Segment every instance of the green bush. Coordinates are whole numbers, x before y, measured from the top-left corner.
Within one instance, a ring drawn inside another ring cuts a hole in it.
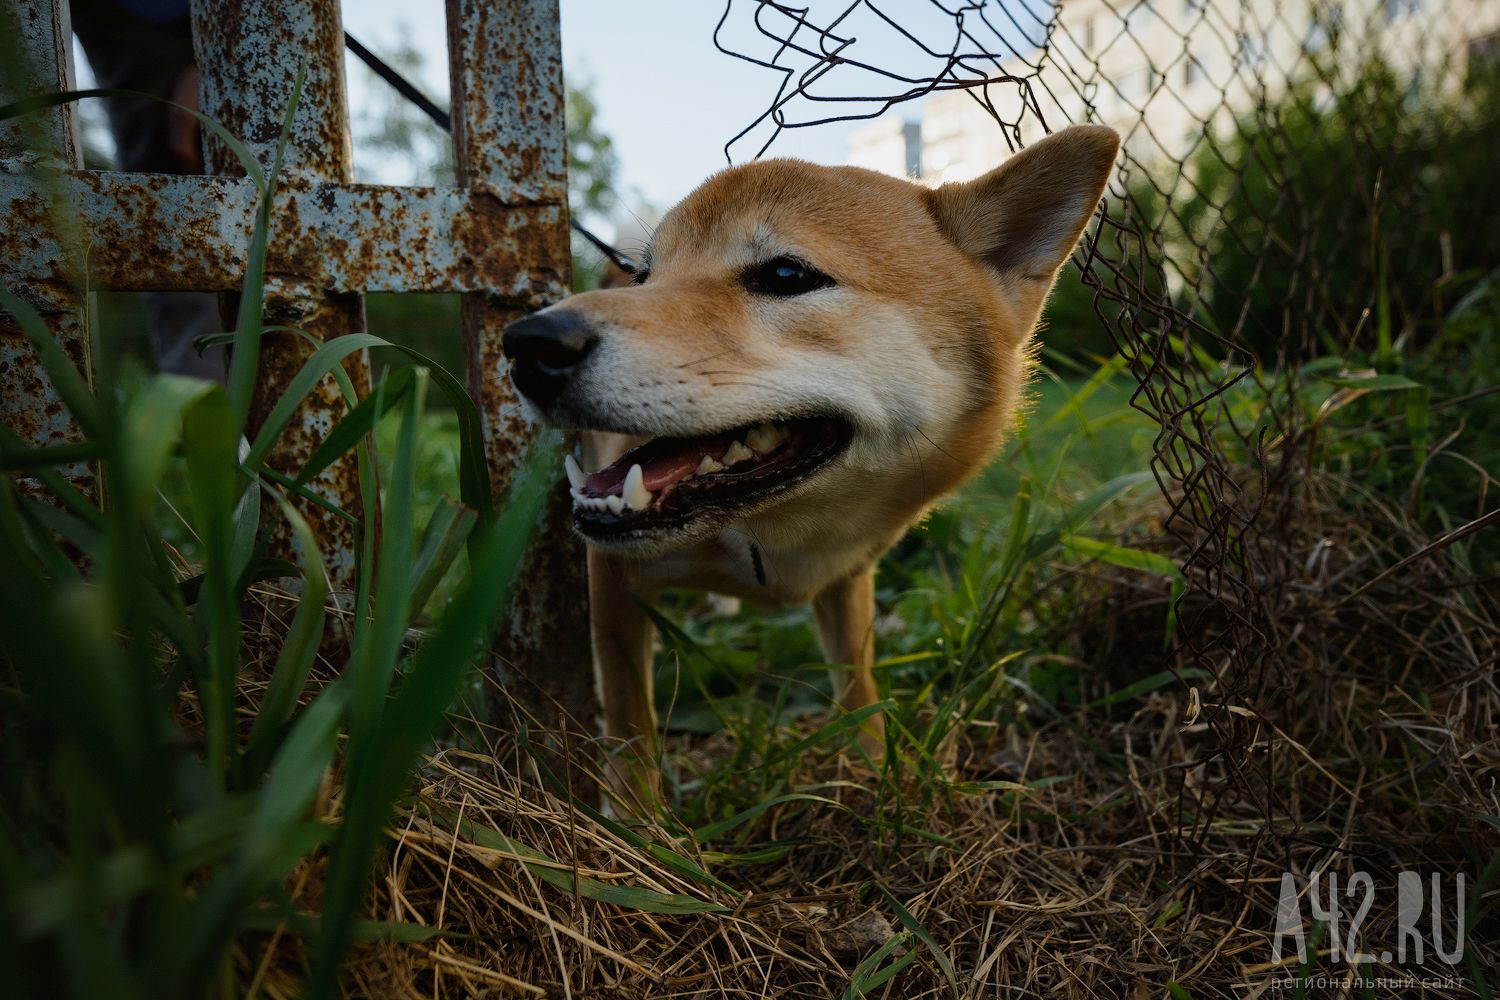
[[[1451,78],[1403,77],[1374,59],[1345,79],[1322,67],[1277,100],[1236,122],[1228,134],[1204,139],[1173,178],[1171,162],[1154,167],[1154,180],[1137,179],[1110,212],[1123,225],[1102,227],[1098,254],[1111,265],[1096,264],[1089,282],[1067,267],[1047,308],[1044,343],[1077,357],[1106,356],[1114,350],[1107,331],[1122,321],[1120,298],[1134,305],[1125,322],[1147,327],[1161,306],[1173,306],[1270,366],[1282,359],[1293,364],[1364,348],[1386,350],[1398,337],[1421,342],[1436,336],[1449,311],[1480,277],[1500,266],[1500,190],[1493,182],[1494,163],[1500,162],[1500,66],[1476,64],[1461,86]],[[1095,310],[1095,283],[1104,289]]]
[[[1435,335],[1453,302],[1480,276],[1500,265],[1500,192],[1493,182],[1494,163],[1500,156],[1500,72],[1479,72],[1461,89],[1444,89],[1428,78],[1403,78],[1374,60],[1346,83],[1326,75],[1293,88],[1280,102],[1241,122],[1226,142],[1203,145],[1186,167],[1197,193],[1173,205],[1164,221],[1167,251],[1184,266],[1185,282],[1202,290],[1195,318],[1252,349],[1263,363],[1305,361],[1319,355],[1339,356],[1368,346],[1386,353],[1395,338],[1426,341]]]

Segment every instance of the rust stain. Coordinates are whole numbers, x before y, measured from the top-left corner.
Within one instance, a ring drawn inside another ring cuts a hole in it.
[[[193,36],[198,65],[215,69],[200,75],[200,106],[233,134],[241,136],[264,170],[270,170],[281,131],[281,121],[294,90],[299,58],[305,56],[306,80],[292,120],[282,161],[281,179],[291,187],[352,181],[343,79],[342,25],[337,0],[249,0],[239,4],[193,4]],[[302,276],[319,272],[324,242],[302,222],[303,203],[294,198],[278,201],[278,221],[306,238],[288,244],[279,228],[271,239],[264,304],[266,323],[298,328],[320,342],[363,330],[363,302],[357,294],[336,295]],[[283,472],[297,469],[346,408],[334,379],[329,375],[304,399],[267,461]],[[251,421],[261,423],[305,359],[307,346],[296,336],[274,334],[263,339]],[[318,538],[335,588],[352,589],[357,548],[350,523],[313,503],[300,504]],[[356,517],[363,516],[355,458],[349,454],[309,485],[326,500]],[[209,141],[207,159],[213,173],[240,177],[245,169],[224,143]],[[273,555],[293,556],[289,528],[270,512],[266,527],[274,534]],[[368,388],[368,366],[362,352],[350,356],[345,366],[358,388]]]
[[[497,493],[506,486],[532,432],[518,406],[500,345],[504,325],[521,314],[562,299],[570,282],[560,56],[556,0],[496,5],[479,0],[447,0],[454,101],[456,175],[469,190],[471,211],[454,225],[455,265],[469,277],[495,266],[493,237],[487,245],[480,234],[506,234],[511,295],[466,295],[462,311],[469,385],[483,415],[486,448]],[[586,608],[579,601],[587,592],[582,548],[571,533],[565,493],[554,490],[553,503],[528,555],[525,580],[497,642],[496,654],[513,698],[546,726],[590,731],[597,715]],[[550,207],[554,213],[516,224],[518,203]]]
[[[486,189],[395,188],[321,183],[291,185],[278,193],[267,260],[269,272],[300,276],[330,291],[483,291],[532,310],[548,303],[554,293],[537,284],[566,286],[566,274],[538,266],[538,262],[568,260],[564,214],[559,205],[511,204]],[[10,273],[19,281],[41,282],[86,261],[87,271],[76,279],[92,288],[232,291],[242,282],[257,197],[249,180],[220,177],[191,177],[74,171],[60,177],[66,201],[77,208],[88,245],[67,245],[47,224],[50,206],[32,178],[0,172],[0,213],[15,223],[0,234]]]
[[[200,74],[200,106],[243,140],[263,169],[269,169],[298,65],[306,55],[307,81],[289,133],[267,255],[266,323],[296,327],[323,341],[364,329],[362,290],[449,290],[465,292],[463,318],[469,385],[484,415],[486,447],[497,487],[505,486],[532,433],[511,390],[499,337],[507,321],[564,297],[570,284],[557,0],[508,4],[477,0],[447,0],[459,188],[398,189],[352,184],[339,6],[335,0],[247,0],[234,4],[193,4],[193,29]],[[82,221],[78,227],[52,226],[52,206],[34,172],[0,170],[0,210],[9,221],[0,237],[0,279],[41,309],[69,352],[85,362],[77,295],[79,288],[235,290],[244,278],[256,194],[232,150],[212,139],[205,145],[210,177],[177,177],[64,170],[56,181]],[[580,628],[584,562],[564,505],[552,509],[528,564],[528,584],[502,632],[501,650],[534,682],[531,703],[548,719],[558,706],[586,723],[594,717],[587,628]],[[60,440],[76,433],[12,321],[0,316],[0,385],[5,419],[34,440]],[[335,380],[326,377],[305,400],[269,457],[273,468],[293,474],[346,410]],[[312,349],[298,337],[272,333],[263,340],[251,420],[254,431]],[[352,582],[357,544],[354,526],[314,505],[303,505],[339,586]],[[65,51],[58,37],[56,0],[19,0],[25,44]],[[360,516],[357,470],[352,459],[328,469],[312,487],[338,507]],[[345,364],[358,390],[368,390],[369,368],[360,353]],[[0,130],[0,156],[23,161],[12,130]],[[290,540],[278,520],[271,524],[281,555],[291,555]],[[61,77],[39,82],[36,93],[60,88]]]
[[[45,274],[30,276],[18,273],[15,260],[61,242],[51,200],[41,194],[19,211],[6,214],[6,224],[0,231],[0,282],[39,311],[52,334],[76,365],[87,372],[87,345],[79,298],[74,289],[76,262],[61,260]],[[0,420],[29,444],[44,445],[78,441],[82,436],[14,318],[0,311]],[[61,31],[64,18],[56,0],[18,0],[12,5],[21,64],[0,75],[0,104],[28,94],[55,92],[67,86],[66,69],[59,56],[67,51]],[[0,177],[34,168],[46,160],[50,169],[80,165],[71,127],[71,109],[61,106],[31,117],[26,125],[17,120],[0,123]],[[85,495],[93,493],[94,477],[89,468],[80,464],[62,468],[64,476]],[[29,495],[43,497],[42,487],[33,479],[21,478],[21,488]]]

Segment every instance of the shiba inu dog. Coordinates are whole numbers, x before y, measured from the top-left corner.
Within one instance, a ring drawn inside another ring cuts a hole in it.
[[[545,422],[584,432],[581,458],[565,462],[577,530],[588,542],[590,619],[606,736],[631,742],[637,788],[652,789],[656,741],[651,674],[653,629],[641,604],[666,587],[697,587],[762,603],[812,602],[820,639],[846,710],[874,703],[873,576],[876,562],[932,504],[983,467],[1008,431],[1030,363],[1029,343],[1055,276],[1095,210],[1115,160],[1119,138],[1109,128],[1077,125],[1041,140],[976,180],[933,188],[857,168],[768,159],[730,168],[708,180],[662,219],[632,287],[584,293],[511,324],[502,340],[515,385],[531,410]],[[878,716],[865,737],[878,743]]]

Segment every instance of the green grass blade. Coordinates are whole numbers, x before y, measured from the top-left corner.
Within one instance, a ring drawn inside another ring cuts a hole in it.
[[[333,758],[338,742],[338,732],[348,700],[348,690],[342,682],[335,682],[324,689],[298,717],[273,759],[265,785],[255,797],[255,807],[242,842],[253,865],[264,859],[265,847],[303,819]],[[275,877],[279,872],[269,871],[262,874]]]
[[[1138,696],[1179,681],[1206,678],[1212,676],[1201,668],[1189,667],[1176,672],[1169,670],[1161,671],[1125,686],[1085,705],[1088,709],[1104,707],[1134,698]]]
[[[418,652],[383,719],[376,739],[357,753],[350,747],[346,812],[328,874],[323,914],[308,995],[316,1000],[332,996],[338,970],[390,810],[475,659],[494,632],[498,616],[507,607],[535,525],[540,521],[561,457],[561,436],[548,432],[534,442],[516,473],[498,519],[479,533],[471,549],[471,570],[435,631]]]
[[[514,840],[494,830],[467,819],[460,820],[446,811],[431,810],[435,818],[445,817],[447,824],[456,825],[464,838],[482,847],[514,855],[533,876],[571,895],[575,892],[582,897],[622,908],[641,912],[665,914],[717,913],[731,912],[729,907],[684,895],[631,886],[605,883],[591,877],[578,875],[568,866],[553,860],[535,849]]]
[[[30,473],[63,507],[70,511],[91,527],[98,528],[103,525],[103,515],[98,504],[79,490],[53,468],[42,466],[30,466]],[[34,445],[24,442],[6,424],[0,423],[0,447],[9,455],[21,456],[34,449]]]
[[[243,834],[236,841],[237,852],[232,866],[216,877],[183,913],[183,922],[169,944],[177,954],[174,964],[183,968],[182,992],[163,990],[166,995],[198,995],[198,984],[211,972],[223,942],[231,936],[245,908],[300,860],[326,842],[332,830],[305,817],[337,747],[339,727],[348,697],[344,684],[329,685],[297,719],[272,763],[265,785],[259,790]]]
[[[233,512],[230,552],[230,567],[234,580],[239,581],[239,586],[247,588],[250,582],[247,577],[256,558],[258,550],[261,507],[260,490],[252,487],[243,490]]]
[[[0,469],[7,471],[22,471],[36,468],[98,461],[102,454],[102,448],[98,443],[91,441],[81,441],[13,450],[0,443]]]
[[[369,334],[350,334],[327,341],[313,353],[290,380],[258,431],[244,460],[246,465],[254,469],[263,465],[278,436],[290,421],[298,407],[315,386],[347,357],[357,351],[386,344],[383,339]]]
[[[291,626],[283,643],[268,687],[253,724],[246,751],[246,779],[251,782],[258,778],[279,743],[281,730],[291,715],[316,656],[326,620],[326,604],[329,590],[325,564],[311,527],[290,502],[278,494],[273,494],[282,513],[290,525],[304,564],[303,586]]]
[[[215,878],[182,913],[176,933],[163,935],[159,943],[175,952],[170,968],[181,970],[177,991],[167,983],[162,996],[199,996],[202,982],[212,972],[224,940],[231,938],[244,910],[297,864],[329,840],[330,827],[304,819],[338,747],[339,726],[348,696],[343,684],[327,687],[299,718],[278,753],[264,787],[257,795],[245,831],[235,842],[239,850],[232,866]]]
[[[10,313],[22,330],[59,398],[68,409],[85,435],[90,439],[107,441],[111,430],[103,419],[98,403],[86,379],[54,337],[39,313],[27,303],[10,292],[7,288],[0,286],[0,307]]]
[[[423,536],[412,571],[411,612],[414,618],[425,608],[442,579],[461,553],[478,520],[478,513],[470,508],[457,505],[443,498],[434,510]]]
[[[1179,567],[1169,557],[1139,549],[1070,534],[1060,540],[1063,547],[1081,555],[1117,566],[1166,576],[1171,582],[1171,586],[1164,638],[1165,646],[1169,648],[1175,636],[1177,603],[1185,589],[1185,580]]]
[[[649,855],[679,876],[696,883],[715,887],[738,898],[741,893],[704,869],[692,860],[651,841],[623,824],[607,816],[588,803],[577,799],[571,799],[571,804],[582,813],[623,842]],[[545,783],[560,797],[570,800],[571,792],[549,767],[543,755],[537,753],[523,730],[518,735],[519,742]]]
[[[118,463],[119,481],[124,491],[116,498],[120,504],[132,512],[145,511],[151,506],[169,463],[184,435],[184,415],[201,400],[220,388],[215,383],[174,375],[158,375],[151,378],[126,404],[120,434],[119,449],[130,461]]]
[[[1043,430],[1053,428],[1069,417],[1074,415],[1082,425],[1087,426],[1090,422],[1085,405],[1098,391],[1118,376],[1125,368],[1127,361],[1123,356],[1117,354],[1110,358],[1096,370],[1077,391],[1067,391],[1067,404],[1052,413],[1042,425]],[[1067,383],[1060,379],[1056,380],[1067,390]]]
[[[19,499],[19,512],[23,524],[30,529],[26,549],[41,564],[43,575],[55,584],[79,581],[83,578],[79,568],[61,547],[50,543],[53,534],[73,545],[81,552],[98,551],[104,536],[93,526],[45,501],[22,495]]]
[[[1419,469],[1427,459],[1430,440],[1430,392],[1427,386],[1422,386],[1406,395],[1406,419],[1409,441],[1412,451],[1412,466]]]
[[[276,436],[286,424],[300,399],[327,373],[341,374],[338,362],[356,350],[377,347],[394,350],[407,356],[415,366],[426,369],[433,385],[440,390],[458,418],[460,443],[460,495],[463,502],[479,511],[482,520],[492,506],[489,472],[479,412],[460,380],[420,352],[370,334],[354,334],[320,344],[286,389],[291,401],[284,400],[275,408],[258,434],[246,463],[254,467],[262,462]],[[386,380],[391,394],[402,385],[396,378],[399,372]],[[394,405],[393,401],[376,407],[382,414]],[[315,454],[320,462],[327,456]]]
[[[694,830],[694,840],[700,843],[707,843],[718,839],[739,826],[775,807],[792,802],[805,802],[820,803],[838,811],[848,811],[848,807],[836,799],[803,793],[787,793],[757,803],[728,818],[702,826]]]
[[[425,400],[426,372],[417,369],[415,384],[401,404],[401,423],[394,461],[383,499],[382,530],[377,569],[373,621],[354,651],[352,663],[354,694],[350,727],[351,754],[363,753],[361,743],[375,733],[412,612],[413,508],[417,429]]]
[[[819,744],[833,742],[836,746],[857,738],[861,724],[871,717],[895,709],[895,702],[886,699],[837,716],[791,746],[772,755],[764,760],[762,766],[770,767],[784,760],[797,757],[807,750]]]
[[[260,193],[242,287],[227,380],[227,385],[236,431],[243,433],[247,423],[250,406],[259,372],[260,343],[263,332],[265,265],[274,196],[290,128],[305,80],[306,64],[305,58],[299,69],[282,123],[272,170],[268,178],[258,184]]]
[[[195,811],[167,831],[165,842],[157,847],[136,843],[111,852],[94,867],[94,881],[89,885],[80,885],[76,872],[67,868],[33,883],[12,902],[16,933],[26,941],[54,932],[77,920],[87,919],[87,906],[116,906],[149,889],[153,883],[177,879],[228,854],[242,838],[252,803],[244,798],[232,799]]]
[[[460,449],[459,460],[460,496],[464,503],[480,511],[482,521],[492,507],[488,462],[484,445],[482,420],[462,381],[426,355],[410,347],[377,338],[367,344],[403,354],[416,366],[427,369],[433,383],[443,394],[458,420]],[[347,377],[341,366],[334,366],[329,370],[339,382],[352,408],[358,403]],[[287,332],[299,336],[315,350],[324,345],[304,331],[282,326],[267,326],[262,332]],[[225,338],[207,338],[211,340],[221,340]],[[382,413],[390,408],[386,405]]]
[[[356,943],[379,943],[384,942],[410,944],[420,943],[440,938],[458,941],[471,939],[471,935],[429,926],[398,921],[362,920],[354,922],[350,939]],[[246,914],[240,924],[247,930],[274,933],[288,923],[294,923],[298,932],[305,937],[315,937],[321,920],[317,914],[302,912],[289,914],[284,910],[262,909]]]
[[[887,982],[913,961],[917,953],[909,950],[888,964],[882,965],[892,954],[909,943],[911,935],[907,932],[898,932],[856,966],[849,985],[842,995],[842,1000],[862,1000]]]
[[[192,500],[194,527],[203,545],[205,570],[199,605],[203,607],[208,633],[207,669],[197,677],[204,718],[209,771],[217,780],[224,780],[229,769],[234,736],[234,708],[235,680],[240,660],[240,595],[236,585],[240,575],[235,564],[235,514],[241,503],[236,491],[245,487],[236,462],[238,440],[226,392],[212,383],[196,383],[204,388],[178,416],[183,436],[183,453]]]
[[[384,394],[372,394],[361,400],[341,418],[320,442],[298,471],[295,480],[300,484],[308,482],[360,443],[366,435],[372,432],[379,421],[413,389],[415,368],[400,368],[384,379],[385,389]]]
[[[0,121],[88,98],[118,98],[149,101],[168,106],[176,111],[192,116],[206,129],[228,146],[259,190],[264,190],[266,182],[259,164],[246,146],[216,120],[194,108],[179,104],[152,93],[121,88],[91,88],[32,96],[0,107]]]
[[[951,960],[945,951],[905,907],[881,883],[875,882],[874,886],[896,913],[903,926],[926,946],[941,970],[954,996],[959,996],[956,974]]]
[[[479,512],[481,522],[487,521],[494,510],[489,470],[481,417],[476,405],[459,379],[423,354],[403,345],[391,344],[389,346],[403,353],[415,364],[428,370],[433,383],[443,394],[458,419],[460,447],[459,458],[460,498],[467,505]]]
[[[1370,391],[1385,391],[1419,389],[1424,388],[1422,384],[1404,376],[1388,373],[1360,376],[1323,377],[1322,381],[1341,388],[1356,389]]]

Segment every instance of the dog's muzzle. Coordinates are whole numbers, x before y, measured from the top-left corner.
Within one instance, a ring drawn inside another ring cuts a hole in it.
[[[502,339],[503,352],[512,364],[512,376],[519,391],[539,407],[547,408],[562,394],[569,380],[583,364],[597,343],[598,336],[583,315],[570,310],[550,310],[526,317],[507,326]]]

